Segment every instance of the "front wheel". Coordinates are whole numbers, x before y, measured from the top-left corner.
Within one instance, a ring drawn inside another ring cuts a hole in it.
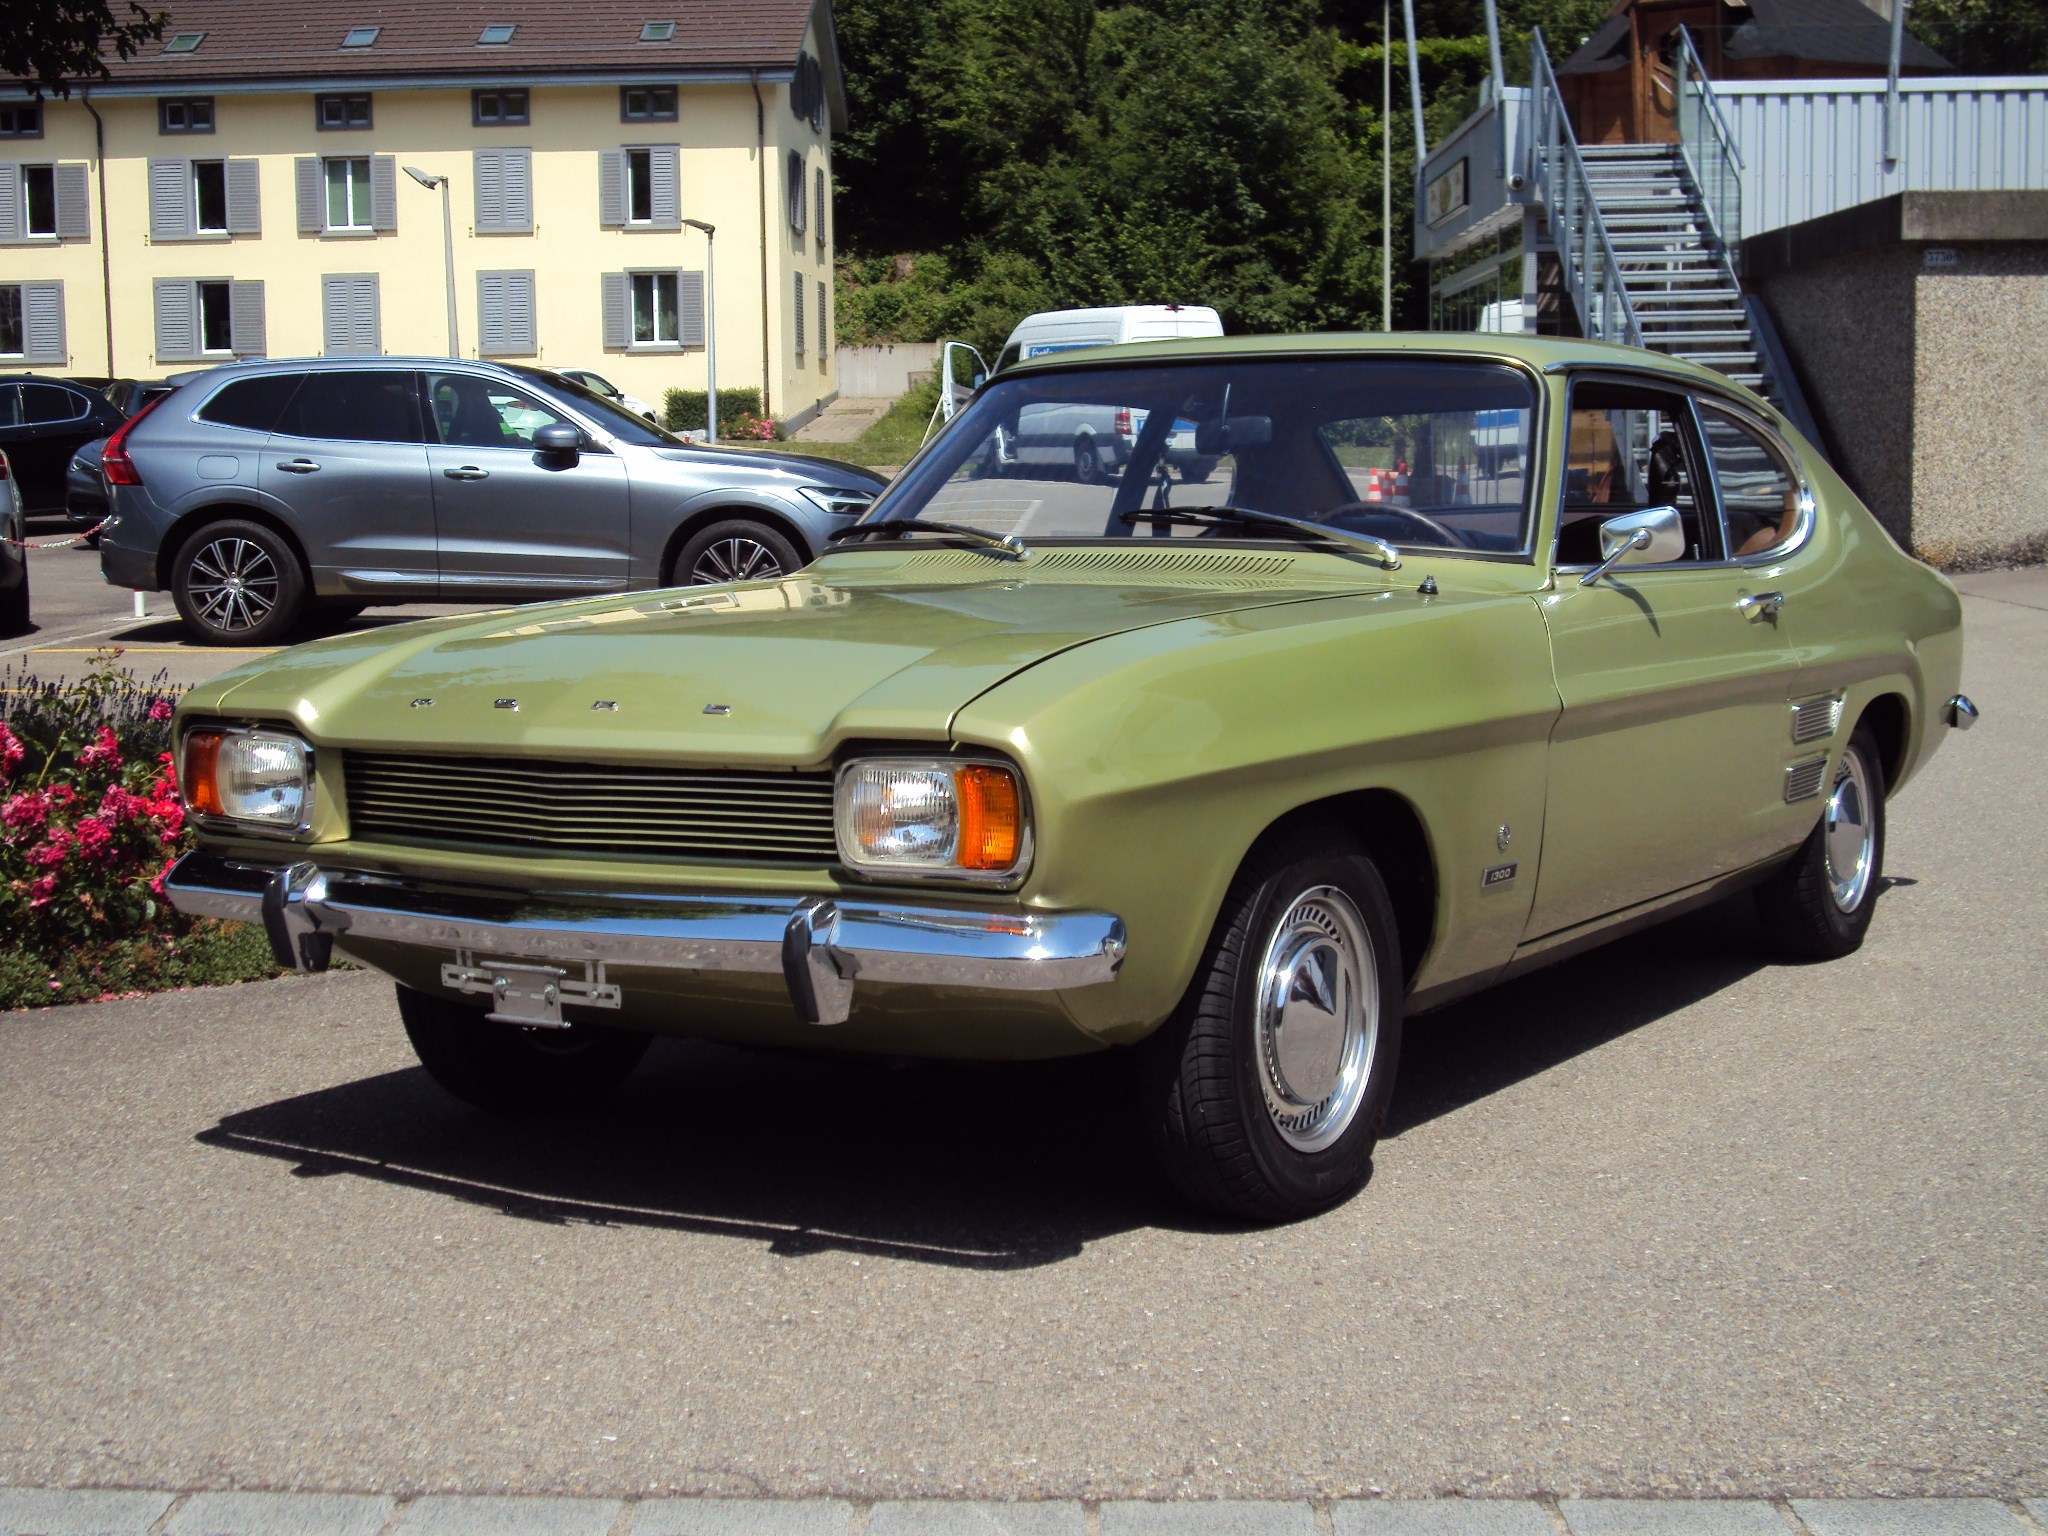
[[[1384,881],[1369,856],[1339,839],[1304,834],[1254,855],[1232,884],[1198,975],[1175,1017],[1144,1045],[1142,1077],[1154,1144],[1172,1184],[1192,1202],[1223,1214],[1261,1222],[1310,1216],[1345,1199],[1364,1178],[1393,1092],[1404,1012],[1396,923]]]
[[[778,578],[794,572],[806,562],[789,538],[765,524],[749,520],[729,520],[712,524],[696,532],[682,547],[667,573],[667,585],[674,586],[727,583]]]
[[[1073,448],[1074,466],[1074,477],[1077,482],[1086,485],[1099,485],[1107,479],[1107,473],[1093,438],[1084,433],[1076,437]]]
[[[1767,939],[1784,959],[1827,960],[1844,957],[1860,947],[1868,930],[1881,882],[1885,832],[1885,775],[1874,735],[1866,725],[1857,727],[1836,766],[1819,822],[1790,862],[1755,890],[1755,900]]]
[[[209,524],[192,535],[175,556],[171,572],[173,601],[188,631],[204,645],[259,646],[284,642],[302,621],[305,602],[305,574],[289,544],[269,527],[255,522],[233,519]]]
[[[423,1068],[448,1093],[486,1112],[511,1116],[528,1116],[581,1109],[611,1091],[633,1070],[650,1044],[651,1036],[579,1022],[564,1029],[530,1027],[493,1022],[480,1010],[399,985],[396,990],[401,1020]]]

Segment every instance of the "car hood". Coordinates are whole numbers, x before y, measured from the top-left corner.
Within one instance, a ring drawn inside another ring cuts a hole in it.
[[[800,476],[803,483],[861,490],[876,495],[887,483],[886,479],[873,471],[840,460],[779,450],[753,449],[718,444],[658,448],[647,450],[659,457],[701,472],[720,470],[756,475],[766,473]]]
[[[945,739],[955,712],[975,697],[1040,660],[1099,638],[1175,621],[1359,590],[1360,583],[1133,584],[1027,576],[987,559],[939,551],[934,580],[822,579],[810,573],[779,581],[532,606],[362,633],[303,646],[223,675],[186,696],[186,713],[294,720],[313,740],[369,749],[548,755],[623,761],[684,758],[728,764],[822,765],[843,740]],[[961,562],[970,562],[979,579],[959,580]]]

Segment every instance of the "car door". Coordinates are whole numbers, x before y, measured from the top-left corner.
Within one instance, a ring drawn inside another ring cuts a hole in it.
[[[1564,424],[1565,471],[1553,589],[1543,599],[1562,711],[1553,729],[1542,859],[1525,945],[1565,937],[1580,926],[1754,864],[1783,846],[1788,707],[1794,657],[1759,570],[1729,560],[1706,451],[1691,400],[1675,391],[1601,378],[1574,380]],[[1607,516],[1659,505],[1677,506],[1685,533],[1685,556],[1666,565],[1622,565],[1588,586],[1580,580],[1599,561],[1598,528]]]
[[[409,369],[323,369],[303,374],[259,458],[258,487],[285,515],[304,546],[318,586],[364,594],[431,595],[437,588],[434,511],[415,375]]]
[[[434,437],[428,452],[439,541],[442,590],[450,596],[538,597],[626,590],[632,554],[629,478],[621,458],[583,433],[585,446],[575,455],[541,453],[534,448],[534,433],[551,424],[577,425],[554,402],[497,377],[446,369],[423,375]]]
[[[64,500],[64,479],[71,451],[102,434],[95,424],[91,395],[56,382],[25,381],[18,385],[20,430],[6,447],[28,513],[60,511]]]

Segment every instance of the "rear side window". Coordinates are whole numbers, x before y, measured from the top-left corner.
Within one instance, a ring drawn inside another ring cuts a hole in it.
[[[23,418],[30,424],[51,424],[80,420],[88,413],[89,403],[84,396],[53,384],[24,383],[21,387]]]
[[[198,418],[209,423],[261,432],[271,431],[284,405],[292,396],[304,375],[268,375],[232,381],[213,395],[199,411]]]
[[[1701,402],[1700,413],[1708,453],[1719,490],[1729,550],[1736,559],[1765,554],[1789,540],[1798,528],[1799,479],[1774,445],[1735,415]]]
[[[423,441],[413,373],[381,370],[309,373],[273,430],[286,435],[324,439],[415,444]]]

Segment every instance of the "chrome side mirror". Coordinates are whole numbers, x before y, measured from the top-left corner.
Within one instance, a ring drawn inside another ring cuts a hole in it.
[[[1619,565],[1662,564],[1682,559],[1686,547],[1681,519],[1676,507],[1665,505],[1607,518],[1599,528],[1602,562],[1579,579],[1582,587],[1591,586]]]

